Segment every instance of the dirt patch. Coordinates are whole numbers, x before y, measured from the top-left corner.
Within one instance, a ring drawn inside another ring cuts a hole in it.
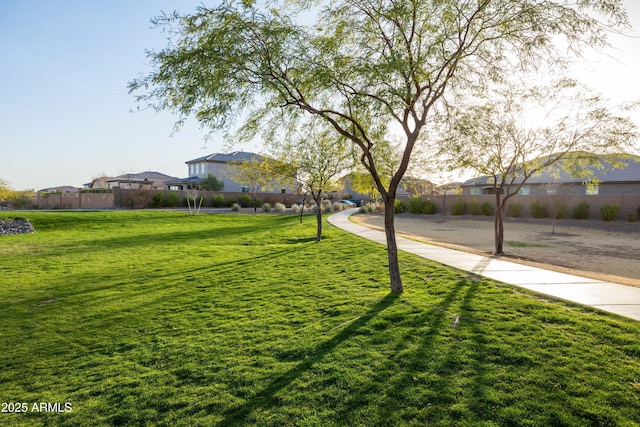
[[[640,222],[631,223],[619,221],[614,222],[566,220],[556,221],[554,234],[551,220],[510,219],[505,220],[505,246],[506,257],[513,261],[611,282],[640,287]],[[401,214],[396,216],[396,229],[398,234],[440,245],[484,255],[491,254],[494,248],[493,218],[485,217]],[[353,215],[352,219],[360,224],[379,228],[383,228],[383,214]]]

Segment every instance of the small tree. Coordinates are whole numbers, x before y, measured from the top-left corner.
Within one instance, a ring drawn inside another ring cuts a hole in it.
[[[250,159],[239,162],[231,162],[232,170],[229,175],[234,181],[242,185],[246,185],[249,189],[252,197],[254,212],[257,212],[258,202],[257,193],[268,188],[274,184],[275,175],[270,162],[265,161],[265,158],[255,156]]]
[[[565,218],[568,214],[568,204],[572,196],[569,185],[555,184],[546,184],[545,189],[548,201],[549,211],[552,224],[552,234],[555,234],[557,220]]]
[[[551,85],[526,88],[524,84],[516,86],[499,84],[489,90],[485,88],[480,97],[468,99],[464,108],[452,108],[447,111],[448,124],[442,144],[446,163],[452,168],[468,168],[487,176],[492,185],[496,200],[496,206],[494,223],[496,255],[503,255],[504,228],[503,221],[507,202],[517,194],[530,177],[550,168],[563,169],[575,176],[587,177],[590,171],[587,167],[599,164],[599,154],[614,152],[622,152],[632,147],[637,137],[636,127],[629,118],[617,114],[618,109],[606,105],[600,97],[591,95],[588,90],[569,79],[563,79]]]
[[[316,215],[317,224],[316,243],[321,241],[322,231],[323,197],[328,189],[337,183],[339,177],[347,171],[353,168],[354,160],[351,144],[343,137],[339,137],[337,142],[335,134],[320,121],[316,119],[307,121],[303,126],[296,129],[290,129],[273,143],[273,147],[278,161],[271,169],[279,172],[279,176],[287,176],[301,184],[303,195],[310,194],[317,205]]]
[[[208,173],[206,177],[202,179],[199,185],[199,189],[206,191],[222,191],[224,188],[224,181],[219,179],[214,175],[212,173]]]
[[[188,189],[186,199],[187,205],[189,209],[190,214],[197,215],[199,214],[205,195],[199,195],[199,190],[194,189],[189,191]]]

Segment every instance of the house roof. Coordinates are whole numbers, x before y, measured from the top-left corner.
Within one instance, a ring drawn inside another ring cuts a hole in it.
[[[111,182],[125,180],[135,180],[158,179],[171,179],[176,178],[159,172],[151,171],[147,171],[145,172],[125,174],[112,178],[108,179],[108,182]]]
[[[193,184],[200,184],[203,180],[199,177],[193,176],[195,177],[184,178],[180,178],[182,179],[176,178],[171,180],[165,181],[164,182],[165,185],[172,185]]]
[[[604,167],[600,168],[593,166],[586,167],[592,172],[595,179],[603,183],[640,182],[640,157],[634,156],[628,158],[618,158],[616,160],[627,166],[615,168],[606,160],[601,161]],[[535,174],[527,180],[528,184],[570,183],[580,183],[584,182],[584,178],[575,177],[563,170],[557,172],[548,167],[539,174]],[[461,185],[464,187],[468,186],[493,185],[493,176],[482,176],[467,180]],[[518,183],[522,182],[522,178],[518,177],[513,183]]]
[[[260,159],[264,157],[254,153],[240,151],[236,151],[231,153],[215,153],[195,159],[184,162],[187,164],[206,162],[225,163],[238,162],[249,161],[256,157]]]

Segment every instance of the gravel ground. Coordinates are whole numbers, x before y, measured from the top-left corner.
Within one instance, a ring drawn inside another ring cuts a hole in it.
[[[605,222],[600,220],[560,220],[556,222],[554,234],[551,220],[516,219],[508,218],[505,222],[505,247],[506,257],[522,263],[537,263],[546,268],[623,284],[640,287],[640,220],[632,223],[624,221]],[[460,217],[437,215],[418,215],[402,214],[396,216],[396,230],[400,233],[439,244],[486,255],[493,253],[494,235],[492,218],[466,216]],[[351,217],[357,222],[376,227],[383,227],[383,216],[379,214],[368,214]]]

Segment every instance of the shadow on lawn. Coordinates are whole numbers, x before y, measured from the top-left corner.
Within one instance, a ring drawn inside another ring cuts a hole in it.
[[[392,305],[400,296],[393,294],[388,294],[366,313],[353,322],[331,339],[320,346],[314,354],[303,361],[290,370],[278,377],[268,386],[263,390],[255,394],[248,402],[241,406],[226,412],[224,420],[217,424],[223,426],[241,423],[252,412],[258,408],[269,408],[275,406],[276,402],[274,395],[279,391],[289,385],[335,349],[339,345],[343,342],[349,339],[361,328],[377,315]]]

